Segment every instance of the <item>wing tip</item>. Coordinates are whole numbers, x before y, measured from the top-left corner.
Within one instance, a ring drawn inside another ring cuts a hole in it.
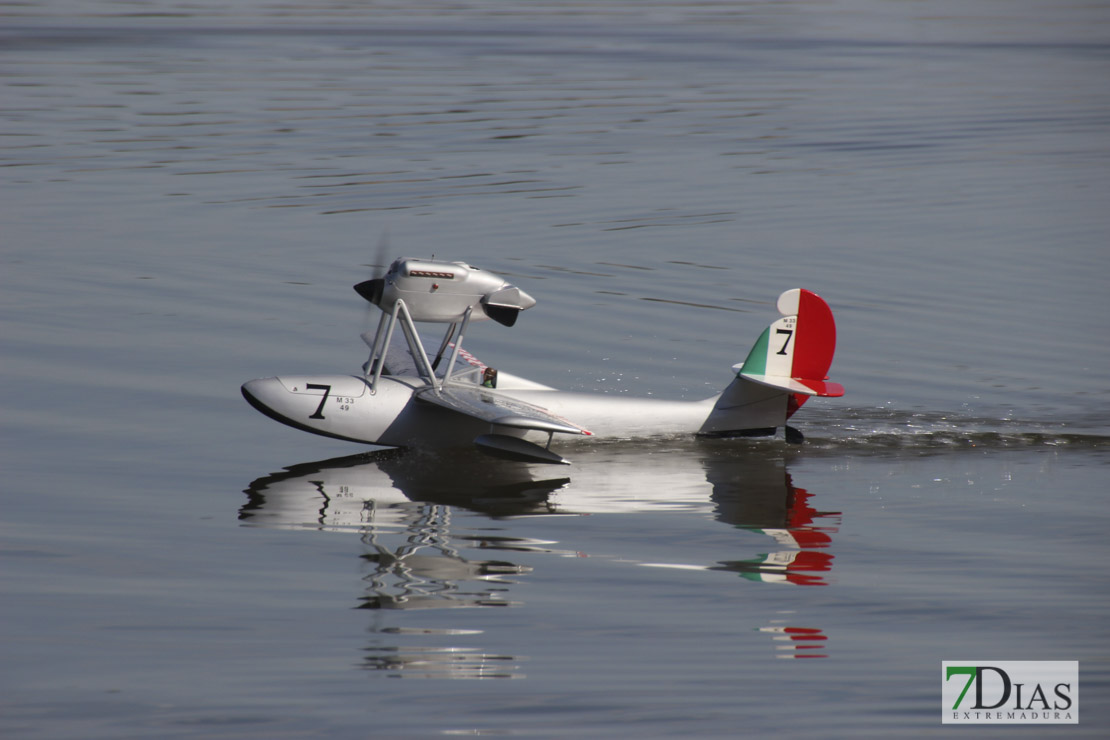
[[[491,420],[493,424],[503,426],[541,431],[593,436],[591,432],[568,422],[563,423],[519,415],[507,415]]]

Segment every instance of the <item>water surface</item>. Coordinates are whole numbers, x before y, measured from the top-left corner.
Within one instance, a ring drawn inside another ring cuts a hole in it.
[[[0,275],[2,521],[0,731],[14,737],[414,737],[481,733],[529,736],[951,736],[960,730],[939,725],[940,660],[1080,660],[1083,708],[1069,735],[1102,736],[1108,720],[1105,546],[1110,354],[1107,349],[1108,17],[1104,7],[1022,3],[564,3],[506,9],[502,3],[146,5],[104,2],[8,4],[0,37],[0,160],[3,192]],[[808,442],[684,440],[565,446],[571,468],[522,467],[464,457],[377,453],[277,426],[241,402],[240,382],[281,372],[355,372],[366,356],[358,335],[376,320],[349,287],[377,271],[384,253],[463,259],[505,275],[541,301],[513,329],[479,326],[467,346],[488,364],[565,389],[696,399],[720,391],[788,287],[815,289],[835,310],[839,343],[831,374],[850,394],[808,404],[796,419]]]

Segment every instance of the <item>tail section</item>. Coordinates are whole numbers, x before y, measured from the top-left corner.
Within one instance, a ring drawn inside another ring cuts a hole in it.
[[[838,397],[845,393],[842,385],[827,380],[835,349],[836,331],[832,312],[823,299],[804,288],[785,291],[778,299],[777,307],[782,317],[765,329],[742,364],[733,368],[738,371],[736,378],[720,397],[702,428],[702,433],[719,435],[736,434],[773,434],[811,396]]]
[[[778,299],[777,308],[783,316],[767,328],[757,341],[740,369],[740,376],[754,382],[808,396],[840,397],[845,393],[841,385],[827,381],[827,373],[835,352],[836,330],[832,313],[826,302],[813,292],[803,289],[785,291]]]

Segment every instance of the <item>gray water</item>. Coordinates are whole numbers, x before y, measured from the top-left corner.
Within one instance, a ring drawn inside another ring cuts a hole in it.
[[[1103,737],[1110,719],[1106,475],[1110,454],[1110,353],[1106,334],[1110,173],[1110,9],[1100,3],[966,2],[437,3],[101,2],[0,3],[0,375],[6,392],[0,397],[0,735],[23,738],[433,737],[466,733],[534,737],[845,737],[1006,736],[1031,730],[940,726],[941,660],[1080,660],[1081,723],[1036,734]],[[241,401],[240,382],[281,372],[356,372],[367,351],[357,336],[376,320],[349,286],[375,273],[384,253],[463,259],[504,275],[540,299],[512,330],[482,325],[469,333],[468,348],[489,364],[560,388],[694,399],[717,393],[791,286],[817,290],[837,314],[839,343],[831,375],[849,395],[810,402],[794,419],[808,441],[668,439],[562,447],[573,467],[528,467],[457,456],[377,453],[272,424]]]

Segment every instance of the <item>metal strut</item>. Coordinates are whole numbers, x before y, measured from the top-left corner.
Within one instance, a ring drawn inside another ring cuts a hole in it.
[[[377,385],[383,371],[385,357],[388,350],[398,314],[402,301],[398,300],[393,309],[388,315],[383,312],[368,362],[368,367],[372,372],[370,387],[371,393],[376,393]]]
[[[418,371],[429,383],[438,394],[441,384],[436,377],[418,334],[415,325],[407,308],[402,300],[398,299],[396,304],[400,309],[400,315],[401,325],[411,352],[417,364]]]
[[[396,326],[399,319],[408,346],[416,364],[418,372],[438,394],[442,387],[442,381],[436,377],[434,368],[425,351],[410,313],[403,300],[399,299],[394,304],[392,311],[382,316],[375,337],[369,360],[364,367],[368,375],[372,375],[370,386],[371,392],[375,393],[384,368],[385,361]],[[468,308],[451,358],[451,362],[445,375],[446,381],[457,357],[463,334],[468,323],[472,310]]]
[[[376,357],[386,324],[391,316],[383,311],[380,317],[374,339],[371,345],[371,353],[363,367],[364,375],[368,377],[374,375],[377,366],[381,363],[384,358]]]
[[[432,367],[433,371],[437,370],[446,349],[449,344],[458,325],[457,323],[451,323],[448,328],[432,363]],[[450,372],[450,368],[445,372],[445,376]]]
[[[444,378],[445,382],[449,380],[460,352],[465,333],[468,327],[473,310],[472,306],[466,309],[453,349],[450,359],[444,374]]]

